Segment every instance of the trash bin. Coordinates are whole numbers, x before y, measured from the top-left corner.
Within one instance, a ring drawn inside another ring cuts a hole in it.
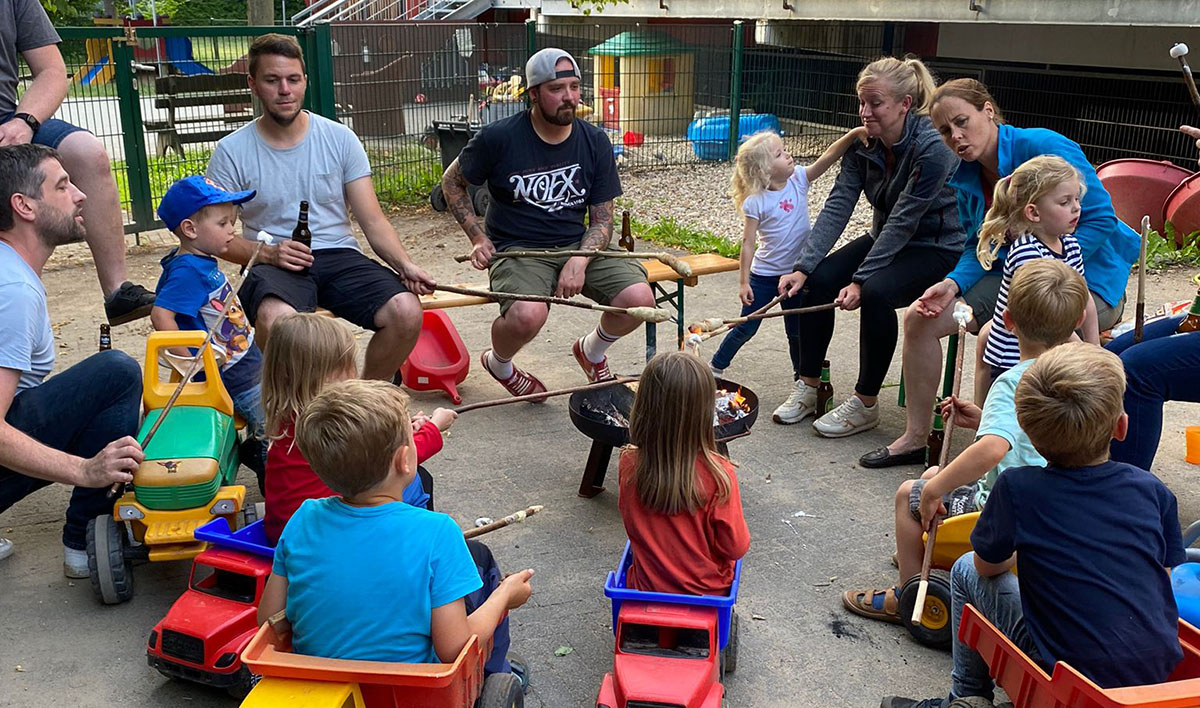
[[[447,168],[458,156],[474,134],[480,129],[480,124],[463,121],[445,121],[435,120],[432,124],[434,133],[438,141],[443,170]],[[491,198],[486,185],[468,185],[468,190],[476,214],[481,217],[485,216]],[[443,212],[448,208],[440,183],[431,190],[430,203],[435,211]]]

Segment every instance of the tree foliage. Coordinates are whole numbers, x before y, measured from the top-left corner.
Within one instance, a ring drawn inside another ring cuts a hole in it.
[[[586,16],[590,15],[594,12],[598,13],[602,12],[605,7],[618,4],[628,4],[629,0],[569,0],[571,6],[580,11]]]

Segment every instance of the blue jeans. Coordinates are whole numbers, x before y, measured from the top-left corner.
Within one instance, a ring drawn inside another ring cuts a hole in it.
[[[246,437],[267,441],[265,415],[262,407],[261,392],[261,384],[256,384],[251,388],[231,398],[235,412],[246,422]]]
[[[965,604],[971,604],[1031,659],[1040,664],[1040,656],[1024,622],[1017,577],[1011,572],[988,578],[980,575],[975,568],[973,552],[960,557],[953,567],[951,573],[952,606],[951,613],[954,640],[952,648],[953,663],[950,699],[975,696],[993,700],[994,686],[987,665],[979,654],[958,638],[959,625]]]
[[[33,387],[16,393],[5,419],[8,424],[47,446],[86,459],[94,456],[110,443],[124,436],[135,436],[138,431],[142,390],[142,374],[137,362],[122,352],[111,350],[98,353]],[[108,486],[100,488],[74,487],[67,511],[62,537],[65,546],[79,550],[86,549],[86,529],[88,520],[111,513],[114,500],[108,498]],[[29,477],[0,466],[0,513],[37,490],[49,485],[49,481]]]
[[[470,539],[465,542],[476,566],[483,584],[481,588],[465,596],[465,608],[468,615],[478,609],[499,586],[503,577],[489,548],[481,542]],[[511,669],[507,657],[510,646],[509,616],[505,616],[497,626],[493,635],[493,649],[485,663],[484,670],[486,676],[495,673],[508,673]]]
[[[1162,432],[1163,403],[1169,400],[1200,403],[1200,332],[1174,334],[1183,316],[1156,321],[1146,325],[1142,342],[1134,344],[1132,331],[1122,335],[1106,345],[1108,350],[1120,356],[1126,372],[1127,381],[1123,407],[1129,418],[1129,429],[1124,441],[1112,441],[1111,458],[1116,461],[1125,462],[1148,471],[1154,460]]]
[[[731,364],[733,358],[744,344],[750,340],[758,331],[761,321],[753,320],[733,327],[725,337],[711,361],[714,368],[725,369]],[[778,295],[778,284],[781,276],[763,276],[750,272],[749,283],[753,296],[753,305],[743,305],[741,316],[749,315],[762,307]],[[800,356],[799,343],[800,315],[788,315],[783,318],[793,369],[794,379],[799,377],[799,360]],[[801,307],[803,299],[801,293],[782,301],[782,308],[788,309]]]

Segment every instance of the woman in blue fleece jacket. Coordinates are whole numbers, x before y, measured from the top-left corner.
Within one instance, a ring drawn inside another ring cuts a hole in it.
[[[1111,328],[1123,313],[1127,280],[1132,263],[1138,258],[1140,240],[1134,231],[1117,220],[1109,196],[1078,144],[1053,131],[1039,128],[1017,128],[1003,123],[1000,111],[984,84],[974,79],[956,79],[939,86],[931,101],[931,117],[945,144],[963,161],[948,182],[956,190],[958,211],[968,239],[957,266],[909,307],[904,319],[903,367],[907,401],[907,426],[903,435],[885,448],[879,448],[859,458],[862,466],[875,467],[922,463],[941,366],[941,339],[957,331],[951,315],[955,299],[963,299],[974,311],[973,331],[978,331],[993,315],[1007,248],[1001,249],[991,270],[983,270],[976,255],[979,228],[990,205],[995,183],[1027,160],[1046,153],[1060,156],[1076,167],[1085,179],[1086,187],[1079,223],[1074,235],[1082,250],[1087,283],[1095,302],[1101,331]]]

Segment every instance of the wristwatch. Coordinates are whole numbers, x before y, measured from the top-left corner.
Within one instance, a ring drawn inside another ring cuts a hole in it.
[[[34,134],[36,134],[41,126],[41,122],[31,114],[23,112],[19,112],[14,114],[13,118],[22,120],[29,126]]]

